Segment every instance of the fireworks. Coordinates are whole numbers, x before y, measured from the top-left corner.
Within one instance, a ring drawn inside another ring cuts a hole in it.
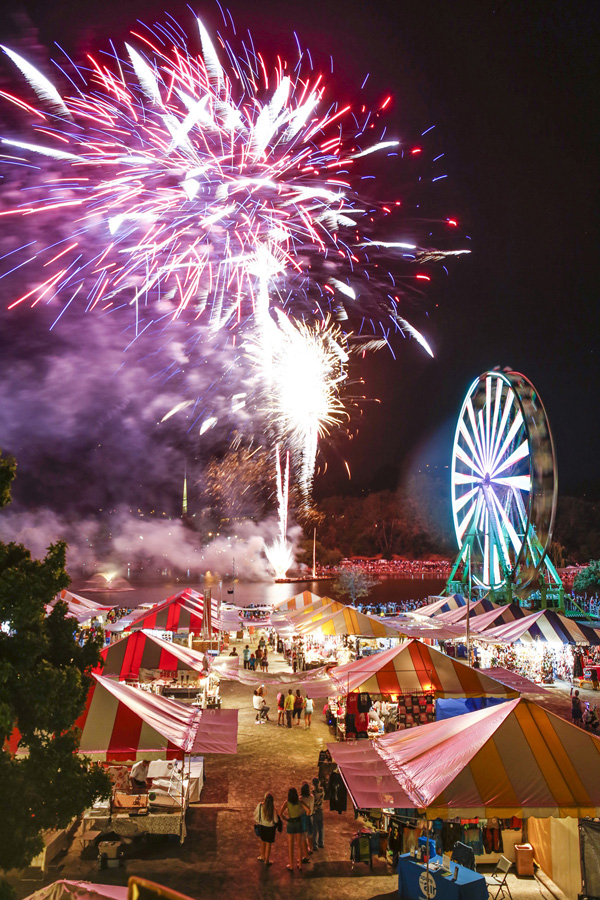
[[[429,353],[428,341],[399,314],[402,298],[394,276],[380,266],[384,254],[399,263],[444,256],[443,251],[417,247],[412,234],[384,242],[372,233],[375,217],[391,215],[393,209],[370,201],[363,206],[351,185],[350,175],[356,162],[377,153],[396,153],[400,143],[372,130],[377,117],[364,112],[360,121],[350,106],[324,105],[325,82],[320,74],[303,74],[302,55],[294,68],[281,61],[271,70],[261,54],[247,49],[239,59],[225,40],[216,46],[199,20],[200,55],[194,54],[179,31],[163,27],[136,34],[122,56],[93,59],[73,72],[68,95],[12,49],[2,48],[40,99],[37,107],[7,93],[2,94],[32,119],[33,139],[3,136],[4,160],[28,167],[33,159],[39,170],[22,203],[0,213],[4,218],[22,217],[52,226],[52,238],[45,246],[37,239],[23,247],[28,286],[9,306],[50,304],[58,321],[70,307],[103,314],[130,307],[136,336],[182,321],[193,325],[196,350],[235,347],[240,391],[232,391],[231,413],[253,405],[266,415],[270,429],[300,460],[300,485],[305,494],[310,493],[319,437],[345,419],[340,390],[345,380],[350,331],[369,348],[388,341],[390,329],[413,335]],[[217,425],[218,415],[205,407],[199,426],[200,435]],[[163,416],[162,422],[194,403],[185,397]],[[249,398],[246,385],[258,376],[258,389]],[[344,333],[334,322],[356,322]]]
[[[288,502],[289,492],[289,453],[287,454],[285,473],[282,474],[279,445],[275,447],[276,463],[276,473],[278,508],[279,533],[273,544],[264,548],[268,560],[275,572],[276,579],[283,579],[294,562],[293,550],[287,539]]]

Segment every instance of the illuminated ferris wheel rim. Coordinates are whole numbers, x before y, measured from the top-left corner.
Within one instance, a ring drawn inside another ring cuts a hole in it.
[[[536,390],[526,377],[518,372],[493,370],[483,373],[470,386],[461,409],[455,434],[452,458],[452,511],[460,558],[468,565],[473,583],[484,589],[500,588],[510,580],[525,584],[532,581],[541,566],[551,537],[556,505],[556,466],[553,441],[544,407]]]

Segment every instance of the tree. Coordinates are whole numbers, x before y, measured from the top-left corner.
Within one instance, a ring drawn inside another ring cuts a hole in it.
[[[368,596],[378,582],[378,580],[362,570],[360,567],[352,566],[343,569],[334,583],[333,589],[336,594],[349,597],[353,606],[358,599]]]
[[[73,724],[83,711],[91,681],[88,672],[100,662],[101,638],[90,638],[81,646],[76,639],[77,621],[68,617],[66,604],[58,602],[47,616],[46,609],[58,592],[70,583],[65,568],[66,545],[60,541],[50,546],[44,559],[35,561],[24,545],[0,543],[0,671],[0,816],[0,869],[23,868],[43,848],[41,831],[65,826],[99,796],[109,796],[110,785],[101,767],[77,755],[79,733]],[[15,461],[0,455],[0,507],[10,500],[10,485],[16,470]]]
[[[600,560],[590,560],[589,565],[582,571],[576,575],[573,586],[575,591],[580,592],[598,593],[600,590]]]

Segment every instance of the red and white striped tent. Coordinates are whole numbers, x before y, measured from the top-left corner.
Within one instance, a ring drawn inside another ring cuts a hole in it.
[[[138,759],[181,758],[185,754],[223,753],[232,754],[237,752],[237,710],[201,709],[183,704],[96,674],[91,674],[94,681],[87,698],[85,711],[75,724],[81,730],[80,753],[93,757],[97,761],[131,762]]]
[[[182,633],[198,633],[203,630],[204,620],[204,599],[202,595],[192,589],[188,588],[169,598],[131,621],[127,627],[129,631],[145,629]],[[218,632],[217,601],[211,600],[211,627],[213,632]]]
[[[207,671],[208,659],[204,654],[176,643],[164,640],[143,631],[136,631],[105,648],[101,653],[105,664],[100,673],[104,676],[112,676],[124,681],[148,681],[167,675],[176,676],[178,672],[194,672],[203,674]]]

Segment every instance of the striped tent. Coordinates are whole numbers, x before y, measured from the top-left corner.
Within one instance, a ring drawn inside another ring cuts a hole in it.
[[[550,609],[545,609],[485,631],[480,634],[488,641],[496,640],[513,643],[531,643],[540,641],[567,644],[581,644],[600,645],[600,630],[587,625],[578,623]]]
[[[465,628],[463,623],[447,624],[437,621],[437,617],[422,618],[415,614],[411,613],[407,615],[383,619],[387,624],[398,629],[400,636],[404,638],[414,638],[422,640],[443,641],[456,641],[465,636]]]
[[[435,615],[436,621],[440,621],[451,624],[461,622],[467,619],[467,606],[465,601],[465,604],[443,613],[439,613]],[[489,612],[498,608],[497,605],[487,598],[483,598],[475,602],[470,603],[469,608],[469,619]]]
[[[132,761],[138,759],[181,758],[183,754],[222,753],[237,753],[237,710],[203,710],[168,699],[156,694],[138,689],[112,679],[93,674],[94,682],[88,694],[85,711],[75,724],[81,731],[80,752],[99,761]]]
[[[343,606],[342,609],[324,618],[313,622],[309,622],[297,627],[297,631],[302,634],[317,632],[330,636],[355,635],[369,638],[380,637],[399,637],[399,631],[397,627],[387,625],[383,620],[363,614],[351,606]]]
[[[311,605],[322,599],[319,596],[309,591],[303,591],[303,592],[292,597],[279,602],[274,605],[277,612],[284,612],[289,611],[298,610]]]
[[[345,605],[338,601],[331,600],[330,598],[322,598],[321,602],[310,605],[298,611],[293,611],[287,614],[287,618],[293,625],[298,626],[302,625],[308,622],[317,621],[343,609]]]
[[[487,629],[511,622],[517,619],[521,619],[527,614],[527,610],[514,603],[498,606],[488,612],[479,615],[471,620],[470,625],[471,632],[483,632]]]
[[[457,609],[466,605],[466,599],[461,595],[455,595],[448,597],[438,597],[434,602],[418,608],[416,612],[419,615],[429,617],[434,615],[448,612]]]
[[[414,807],[426,811],[428,818],[539,816],[600,816],[600,780],[597,776],[600,759],[600,739],[567,722],[527,699],[520,698],[485,709],[352,745],[341,743],[327,745],[341,772],[356,805],[360,808],[389,807]]]
[[[151,680],[158,677],[160,672],[174,676],[179,672],[188,672],[205,673],[207,669],[207,659],[204,654],[173,642],[166,641],[142,631],[136,631],[107,647],[100,653],[105,663],[101,671],[101,675],[116,677],[120,680]],[[141,679],[139,670],[144,670]]]
[[[355,692],[367,692],[371,694],[400,695],[414,693],[434,693],[437,698],[491,697],[502,698],[513,698],[518,696],[517,692],[459,661],[449,657],[439,651],[416,640],[411,640],[397,647],[330,669],[328,674],[338,690],[344,693]]]
[[[204,600],[201,594],[189,588],[170,597],[162,603],[143,613],[129,623],[128,630],[133,631],[141,629],[146,629],[187,633],[192,632],[197,633],[203,630]],[[218,631],[217,610],[217,601],[212,599],[211,604],[212,617],[211,621],[213,633]]]
[[[96,615],[112,608],[112,604],[102,604],[71,592],[64,588],[57,594],[54,602],[61,600],[67,603],[71,607],[78,607],[92,611],[92,615]]]

